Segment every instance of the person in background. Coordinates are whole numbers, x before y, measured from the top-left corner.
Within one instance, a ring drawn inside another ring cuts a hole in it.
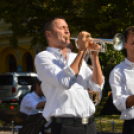
[[[115,106],[121,113],[120,119],[123,119],[124,121],[123,130],[123,134],[134,134],[134,26],[130,26],[125,30],[124,35],[125,39],[125,43],[124,47],[126,52],[127,52],[127,56],[123,62],[115,66],[113,70],[112,70],[110,74],[109,81],[112,91],[113,98],[113,102]]]
[[[42,89],[47,99],[47,101],[43,113],[44,118],[48,121],[51,120],[51,134],[92,134],[96,134],[96,128],[94,120],[95,106],[92,101],[89,97],[88,93],[88,89],[101,92],[104,84],[104,80],[101,69],[99,61],[99,53],[95,50],[90,56],[92,60],[93,67],[93,71],[89,68],[84,60],[84,57],[87,51],[89,45],[96,50],[100,49],[98,44],[94,43],[89,32],[83,31],[79,33],[78,38],[78,45],[79,47],[78,54],[68,51],[67,47],[70,42],[70,34],[67,22],[65,20],[63,17],[53,17],[45,22],[43,29],[44,31],[44,35],[47,41],[49,46],[47,47],[46,51],[40,52],[37,56],[36,54],[35,63],[36,69],[38,76],[42,83]]]
[[[26,94],[22,99],[20,103],[20,112],[24,113],[28,115],[27,120],[24,124],[23,126],[17,126],[17,128],[19,132],[19,134],[24,133],[31,133],[35,130],[38,130],[39,126],[39,125],[36,124],[37,120],[40,120],[40,125],[44,126],[41,131],[43,131],[38,133],[44,134],[45,124],[44,122],[46,122],[42,115],[42,111],[45,106],[46,100],[43,93],[41,89],[41,80],[40,82],[37,78],[37,80],[35,80],[31,87],[31,89],[30,93]],[[27,131],[27,127],[29,127],[29,131]],[[26,123],[29,121],[31,123]],[[34,130],[31,129],[33,128]],[[32,117],[32,121],[31,119]],[[38,129],[35,129],[36,128]]]
[[[31,93],[29,93],[26,95],[24,97],[21,102],[20,107],[20,111],[28,115],[36,114],[40,112],[40,109],[41,111],[44,107],[46,102],[46,100],[40,86],[41,82],[38,80],[37,79],[31,87]]]

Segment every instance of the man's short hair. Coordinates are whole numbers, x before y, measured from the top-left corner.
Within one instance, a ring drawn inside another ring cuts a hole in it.
[[[124,31],[125,43],[127,43],[127,41],[129,33],[133,33],[134,35],[134,26],[129,26],[131,27],[126,28],[125,33]],[[127,50],[124,48],[122,51],[123,54],[126,58],[127,56]]]
[[[61,16],[57,16],[53,17],[45,21],[45,23],[43,25],[43,34],[46,39],[46,34],[45,36],[46,31],[52,31],[52,22],[57,19],[64,19],[65,21],[65,18]]]
[[[36,84],[41,85],[41,80],[40,82],[37,78],[37,80],[35,80],[31,87],[31,91],[29,92],[32,92],[36,90],[36,85],[38,85]]]
[[[131,27],[126,28],[125,33],[124,31],[125,42],[127,42],[128,37],[129,33],[133,33],[134,35],[134,26],[129,26]]]

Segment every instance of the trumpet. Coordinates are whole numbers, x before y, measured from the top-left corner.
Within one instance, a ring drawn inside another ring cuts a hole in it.
[[[100,45],[100,49],[98,50],[94,50],[94,49],[89,47],[88,50],[91,51],[96,51],[105,53],[106,51],[106,44],[112,44],[114,49],[117,51],[121,51],[123,48],[125,43],[125,39],[123,35],[124,34],[119,33],[115,34],[115,35],[113,39],[107,39],[97,38],[93,38],[93,42],[95,42],[95,43]],[[78,50],[79,48],[77,44],[78,38],[70,37],[65,37],[68,39],[74,40],[75,42],[75,44],[76,46]]]

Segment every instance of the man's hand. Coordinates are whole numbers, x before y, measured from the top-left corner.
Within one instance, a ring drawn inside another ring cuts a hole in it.
[[[78,38],[78,42],[77,42],[79,49],[79,51],[83,51],[87,49],[89,45],[89,43],[92,44],[93,43],[93,39],[91,38],[91,34],[85,31],[83,31],[79,33]]]
[[[88,48],[90,57],[92,58],[90,59],[97,57],[98,57],[99,51],[101,48],[102,47],[98,44],[94,42],[91,44],[90,42]],[[97,51],[92,51],[92,50],[96,50]]]
[[[44,108],[46,101],[42,101],[44,102],[39,102],[36,107],[36,109],[40,109]]]
[[[90,33],[83,31],[84,32],[80,32],[78,36],[78,42],[77,43],[79,48],[79,52],[78,52],[77,56],[74,61],[70,66],[71,68],[74,72],[76,76],[77,76],[81,67],[84,57],[87,52],[89,41],[91,43],[92,42],[92,38],[89,36],[91,36]]]

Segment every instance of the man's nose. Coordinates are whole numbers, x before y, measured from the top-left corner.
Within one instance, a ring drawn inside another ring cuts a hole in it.
[[[68,32],[69,34],[69,29],[67,28],[65,28],[65,32]]]

